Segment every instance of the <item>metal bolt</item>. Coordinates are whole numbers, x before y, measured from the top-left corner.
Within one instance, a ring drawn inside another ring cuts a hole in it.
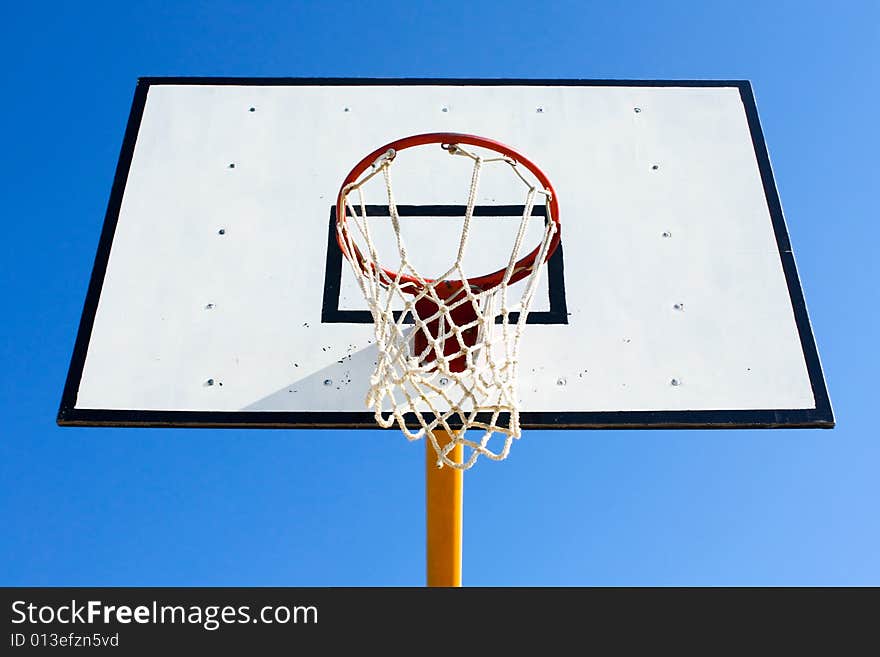
[[[674,309],[679,311],[683,311],[684,309],[684,304],[680,303],[675,303],[673,306]]]
[[[344,107],[344,112],[350,112],[350,108],[348,107]]]
[[[225,235],[226,232],[225,229],[222,228],[218,230],[218,234],[221,235]]]
[[[214,384],[214,380],[210,378],[206,381],[206,385],[209,386],[213,386]]]
[[[332,381],[331,379],[325,379],[322,383],[326,386],[331,386],[333,382]]]
[[[249,110],[249,112],[255,112],[255,107],[250,107]]]
[[[210,310],[214,308],[216,304],[212,303],[208,303],[207,305],[206,303],[205,309]]]
[[[442,112],[448,112],[448,107],[444,106],[441,109]]]
[[[448,379],[444,377],[443,377],[439,379],[439,384],[442,386],[446,386],[448,383]]]
[[[672,235],[670,231],[665,231],[662,233],[662,237],[666,238],[670,238]]]
[[[558,386],[562,386],[566,385],[567,381],[565,377],[559,377],[556,382]]]
[[[675,378],[672,378],[670,382],[671,385],[676,387],[681,385],[681,381],[679,379]]]
[[[230,163],[228,166],[228,168],[232,169],[235,168],[235,163]]]
[[[633,110],[635,113],[639,113],[641,112],[641,108],[639,107],[634,107]]]
[[[652,170],[658,170],[660,168],[658,164],[655,164],[651,166]]]
[[[536,109],[536,113],[542,113],[544,112],[544,108],[542,107],[537,107]]]

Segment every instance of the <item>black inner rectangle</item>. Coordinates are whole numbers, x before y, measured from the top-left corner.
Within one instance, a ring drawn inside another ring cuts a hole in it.
[[[325,279],[322,315],[322,323],[349,323],[368,324],[374,322],[369,310],[348,310],[339,308],[343,263],[343,257],[337,242],[336,229],[336,206],[331,206],[326,253]],[[568,324],[568,316],[565,293],[563,246],[561,242],[547,263],[549,310],[529,312],[526,324]],[[400,217],[464,217],[466,210],[466,205],[397,205]],[[522,216],[525,210],[524,205],[483,205],[474,207],[473,217],[489,217]],[[389,217],[388,205],[366,205],[366,217]],[[546,217],[546,207],[536,205],[532,210],[532,217]],[[519,313],[510,313],[510,322],[518,322]],[[394,319],[399,319],[400,314],[397,310]]]

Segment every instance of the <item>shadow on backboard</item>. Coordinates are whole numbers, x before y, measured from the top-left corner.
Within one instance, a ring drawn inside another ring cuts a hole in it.
[[[349,351],[344,356],[339,356],[330,364],[301,378],[293,378],[289,384],[247,406],[244,410],[253,411],[284,411],[313,410],[340,411],[369,411],[364,402],[369,384],[370,375],[377,361],[378,349],[374,343],[362,349]]]

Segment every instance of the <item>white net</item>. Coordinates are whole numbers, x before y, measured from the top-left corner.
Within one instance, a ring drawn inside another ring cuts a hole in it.
[[[510,157],[483,157],[456,145],[443,145],[444,150],[473,160],[469,194],[454,262],[444,273],[432,279],[422,275],[412,264],[401,230],[401,222],[392,188],[391,167],[397,153],[389,149],[360,179],[343,188],[341,197],[346,216],[337,220],[340,245],[349,262],[374,319],[378,356],[366,400],[366,405],[374,410],[377,423],[386,429],[396,423],[409,440],[429,439],[438,456],[438,465],[468,470],[480,455],[499,461],[507,457],[512,440],[520,437],[517,379],[519,346],[541,270],[558,227],[551,215],[550,192],[528,181]],[[470,285],[463,264],[483,166],[492,163],[509,167],[526,187],[524,205],[509,260],[489,289],[476,289]],[[380,173],[384,178],[388,212],[396,243],[394,262],[381,262],[370,226],[363,186]],[[521,265],[524,237],[538,196],[545,200],[544,230],[532,264]],[[459,443],[465,448],[462,463],[451,459],[451,453]],[[445,431],[450,440],[438,439],[438,431]],[[523,282],[512,292],[512,283],[519,279]]]

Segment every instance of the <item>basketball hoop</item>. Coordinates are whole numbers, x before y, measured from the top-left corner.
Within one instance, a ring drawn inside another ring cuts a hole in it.
[[[438,464],[466,470],[481,454],[498,461],[506,457],[512,441],[520,436],[516,375],[518,366],[518,348],[542,265],[552,254],[560,242],[558,202],[549,179],[534,163],[508,146],[484,137],[452,133],[431,133],[407,137],[380,147],[361,160],[344,179],[336,203],[337,239],[341,251],[349,262],[372,313],[379,354],[365,403],[374,410],[377,423],[386,428],[396,423],[410,441],[427,436],[438,455]],[[466,157],[474,163],[456,260],[446,272],[432,279],[421,275],[409,260],[393,192],[390,170],[399,152],[409,148],[438,144],[450,155]],[[498,270],[469,277],[462,266],[483,166],[496,163],[507,165],[526,187],[523,212],[508,263]],[[368,222],[363,185],[380,174],[384,180],[389,213],[400,262],[392,269],[381,263]],[[544,230],[539,244],[521,257],[525,232],[538,196],[542,196],[545,208]],[[470,449],[461,464],[448,457],[458,443]],[[508,296],[512,284],[524,282],[518,301],[512,303]],[[495,433],[504,437],[503,448],[492,451],[488,443]],[[433,432],[444,431],[453,439],[442,445]],[[482,430],[483,436],[476,440],[468,437],[467,430]],[[419,430],[412,432],[406,421],[417,421]],[[473,149],[490,150],[491,156],[478,155]],[[395,318],[395,304],[403,304],[404,310]],[[522,171],[523,167],[536,180],[531,183]],[[358,194],[358,204],[351,203],[352,193]]]

